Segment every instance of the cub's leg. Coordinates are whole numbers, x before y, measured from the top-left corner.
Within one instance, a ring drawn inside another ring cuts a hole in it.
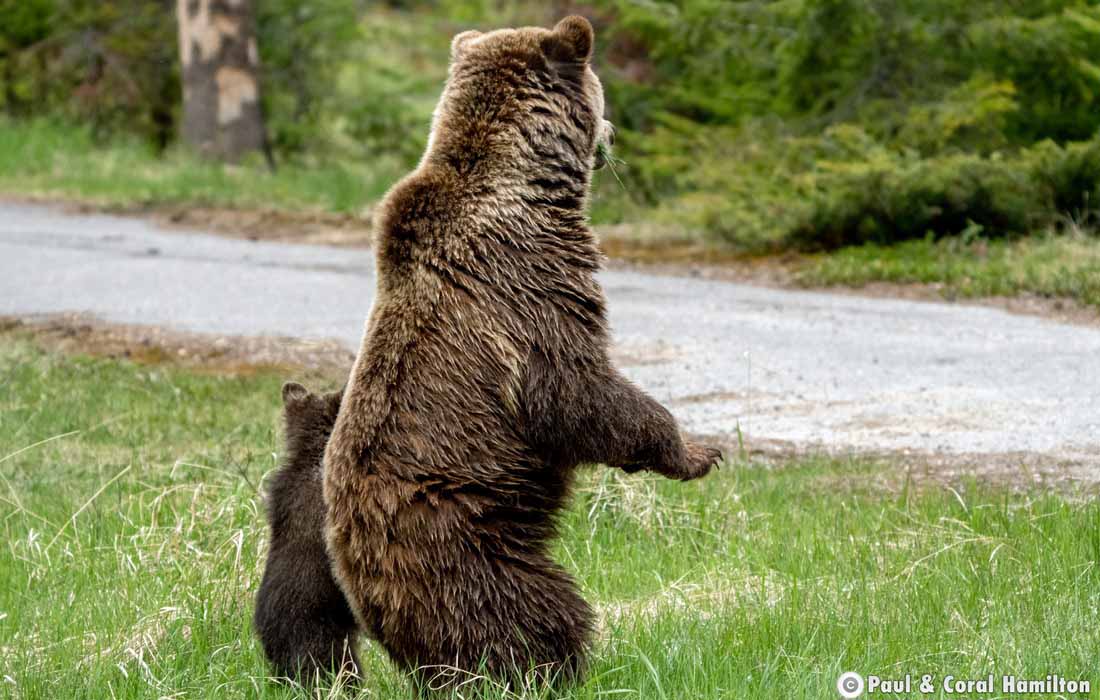
[[[284,677],[308,684],[318,678],[341,672],[358,677],[360,665],[354,649],[357,636],[356,623],[342,593],[336,586],[328,569],[287,551],[272,551],[256,601],[254,625],[268,659],[279,677]]]

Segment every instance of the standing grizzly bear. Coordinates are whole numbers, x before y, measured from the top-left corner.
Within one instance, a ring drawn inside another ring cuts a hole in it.
[[[289,382],[282,387],[286,449],[282,466],[274,476],[268,499],[268,517],[271,534],[271,542],[262,582],[257,595],[253,623],[267,657],[280,676],[306,682],[343,668],[358,676],[359,664],[353,648],[357,635],[355,618],[333,577],[323,538],[325,506],[322,497],[322,457],[340,405],[341,392],[319,395],[309,392],[300,384]]]
[[[376,216],[377,296],[325,456],[326,537],[336,576],[362,626],[379,630],[379,640],[398,665],[429,681],[442,667],[476,672],[507,682],[535,667],[568,678],[580,672],[593,629],[593,615],[568,574],[547,555],[577,464],[600,462],[629,471],[646,469],[684,481],[706,475],[721,457],[719,451],[684,442],[670,413],[626,380],[611,364],[604,296],[595,276],[603,259],[585,219],[591,172],[612,131],[605,119],[601,84],[589,66],[594,31],[582,17],[568,17],[551,30],[532,28],[460,33],[453,41],[449,78],[435,113],[426,153],[418,167],[387,194]]]

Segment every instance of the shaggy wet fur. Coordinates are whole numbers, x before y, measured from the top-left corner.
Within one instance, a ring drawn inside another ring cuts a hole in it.
[[[422,163],[390,191],[376,213],[378,293],[325,458],[328,545],[338,580],[362,625],[375,628],[391,658],[426,681],[442,668],[455,668],[509,681],[535,667],[563,678],[579,673],[593,632],[593,615],[570,576],[548,556],[548,547],[579,463],[603,463],[629,471],[650,470],[678,480],[702,477],[721,459],[718,451],[684,442],[670,413],[622,377],[609,360],[605,298],[595,276],[603,260],[586,220],[587,197],[598,145],[610,141],[611,127],[604,121],[602,87],[589,65],[594,34],[586,19],[571,16],[552,30],[535,28],[459,34],[452,44],[452,66]]]
[[[343,594],[333,578],[323,536],[325,507],[322,498],[322,457],[339,408],[342,393],[319,395],[308,392],[301,384],[287,383],[283,388],[286,452],[282,466],[273,477],[268,502],[271,543],[263,578],[256,600],[254,625],[268,659],[279,676],[305,683],[342,669],[358,675],[359,664],[354,652],[356,622]]]

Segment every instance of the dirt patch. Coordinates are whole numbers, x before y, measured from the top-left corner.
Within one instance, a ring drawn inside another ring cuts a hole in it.
[[[346,377],[355,356],[336,340],[307,340],[279,337],[248,337],[179,332],[159,327],[108,323],[87,314],[51,314],[21,318],[0,317],[0,336],[16,336],[29,339],[47,351],[129,360],[140,364],[173,366],[200,372],[234,375],[249,375],[265,372],[276,372],[341,381]]]
[[[336,215],[324,213],[293,213],[277,210],[240,210],[220,208],[180,206],[156,208],[150,215],[153,220],[167,228],[180,228],[215,232],[225,236],[253,240],[345,247],[371,247],[371,224],[369,216]]]
[[[899,495],[906,491],[948,487],[963,491],[968,483],[1006,487],[1019,492],[1050,491],[1087,497],[1100,495],[1100,473],[1095,464],[1095,454],[1100,453],[1100,445],[1090,454],[1049,455],[1019,452],[997,453],[945,453],[917,450],[888,451],[849,449],[838,450],[824,445],[798,444],[785,441],[746,438],[742,444],[731,438],[692,436],[694,439],[722,446],[727,459],[769,468],[782,468],[793,461],[818,457],[832,459],[851,459],[858,462],[889,464],[890,470],[875,469],[872,473],[838,474],[821,477],[821,487],[828,490]]]
[[[140,204],[124,205],[102,204],[45,197],[16,197],[4,195],[2,201],[49,205],[71,214],[105,214],[137,217],[151,220],[167,230],[201,231],[226,237],[245,240],[368,248],[371,244],[371,218],[369,210],[356,215],[343,215],[317,211],[291,211],[275,209],[241,209],[183,204]]]
[[[899,298],[908,300],[958,304],[996,308],[1013,314],[1042,317],[1062,323],[1093,326],[1100,326],[1100,309],[1088,306],[1069,298],[1051,298],[1025,293],[1012,297],[981,297],[975,298],[954,296],[943,284],[907,284],[878,282],[859,287],[802,287],[831,293],[882,298]]]

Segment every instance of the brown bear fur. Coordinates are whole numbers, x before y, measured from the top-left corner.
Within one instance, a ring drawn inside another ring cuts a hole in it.
[[[570,16],[552,30],[534,28],[458,34],[453,43],[451,72],[435,114],[427,150],[419,166],[389,192],[376,213],[377,296],[325,458],[324,481],[328,545],[336,576],[362,624],[377,624],[381,642],[395,662],[427,681],[442,667],[476,672],[507,681],[535,667],[570,678],[581,669],[593,629],[593,615],[570,576],[550,558],[547,549],[579,463],[603,463],[629,471],[647,469],[678,480],[702,477],[721,459],[718,451],[683,442],[671,413],[624,378],[611,364],[604,294],[595,276],[603,260],[586,220],[588,190],[599,144],[609,141],[610,125],[604,121],[602,87],[589,65],[594,34],[586,19]]]
[[[320,395],[309,392],[299,384],[287,383],[283,388],[286,452],[282,465],[272,479],[267,505],[271,542],[262,582],[257,595],[253,622],[267,657],[279,676],[305,683],[343,669],[357,676],[359,665],[355,654],[356,622],[344,596],[333,577],[323,537],[325,507],[322,496],[322,461],[324,450],[337,415],[342,393]]]

